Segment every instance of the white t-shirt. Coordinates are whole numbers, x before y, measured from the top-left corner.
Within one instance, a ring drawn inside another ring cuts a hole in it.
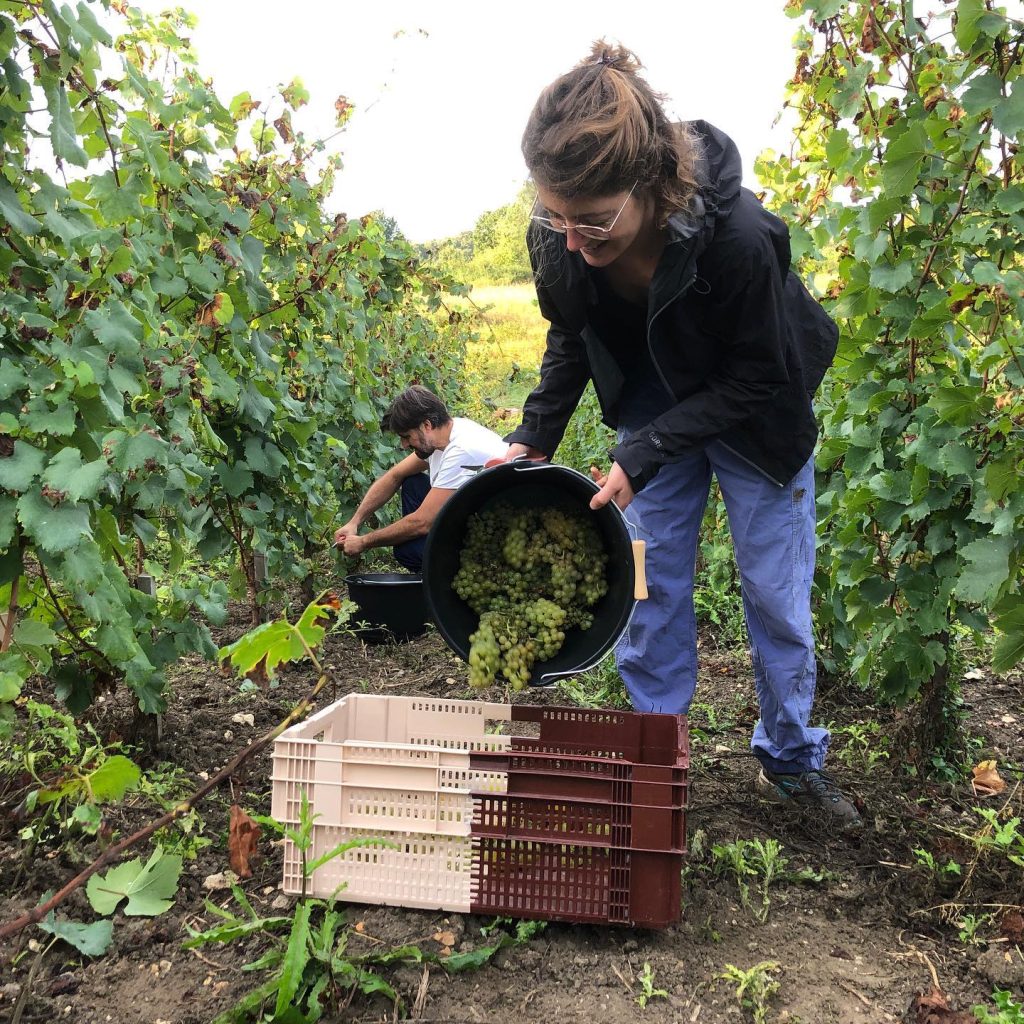
[[[430,455],[428,461],[430,484],[434,488],[456,489],[474,475],[473,471],[464,469],[463,466],[481,466],[492,458],[504,458],[508,445],[499,435],[487,428],[467,418],[454,417],[448,444]]]

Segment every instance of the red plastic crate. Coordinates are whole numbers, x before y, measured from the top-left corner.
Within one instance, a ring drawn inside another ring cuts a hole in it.
[[[688,753],[686,720],[679,716],[353,694],[282,734],[275,743],[272,814],[287,824],[296,825],[303,790],[316,816],[310,860],[352,837],[379,835],[394,846],[354,849],[320,867],[307,882],[306,893],[353,901],[533,918],[664,927],[680,918],[680,874],[685,851]],[[292,893],[302,891],[301,862],[297,851],[286,842],[284,889]]]
[[[509,840],[481,838],[474,847],[474,913],[586,923],[600,923],[662,928],[679,921],[681,914],[681,859],[678,855],[636,852],[585,845],[568,845],[547,841]]]

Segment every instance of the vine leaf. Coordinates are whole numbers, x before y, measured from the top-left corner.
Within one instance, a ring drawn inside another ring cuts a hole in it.
[[[144,866],[138,857],[112,868],[105,876],[98,874],[89,879],[86,892],[90,903],[96,912],[103,915],[111,915],[124,898],[128,901],[124,909],[125,916],[159,916],[172,906],[182,866],[182,857],[156,849]]]
[[[1009,607],[1001,609],[1001,613],[997,618],[995,624],[1001,634],[996,641],[992,658],[992,670],[998,673],[1007,672],[1024,657],[1024,600],[1018,597],[1008,603]]]
[[[284,617],[261,625],[219,650],[220,660],[228,660],[240,675],[248,675],[256,670],[271,679],[278,665],[302,660],[313,649],[320,644],[326,632],[325,623],[330,621],[338,612],[347,611],[347,607],[333,594],[329,592],[307,606],[298,622],[293,625]]]
[[[295,77],[288,85],[281,90],[281,94],[285,101],[293,109],[297,109],[309,102],[310,95],[300,78]]]
[[[38,804],[52,803],[68,797],[98,803],[105,803],[122,799],[126,793],[137,788],[141,778],[140,768],[124,755],[112,755],[92,772],[71,778],[58,787],[39,790]]]
[[[67,497],[73,501],[90,500],[96,496],[104,479],[109,474],[109,467],[103,458],[83,464],[80,451],[76,448],[69,447],[60,450],[50,461],[43,476],[43,483],[66,493]]]
[[[891,293],[896,293],[907,286],[914,277],[914,266],[908,262],[903,262],[892,265],[882,262],[871,267],[870,278],[871,285]]]
[[[888,198],[907,197],[914,189],[924,157],[927,144],[927,133],[921,124],[914,124],[889,144],[885,154],[885,160],[882,170],[882,182]]]
[[[99,342],[118,356],[130,357],[136,355],[142,338],[142,326],[118,299],[110,299],[103,307],[86,314],[85,321],[94,333]]]
[[[111,945],[113,922],[107,918],[87,924],[74,921],[62,916],[58,918],[52,910],[38,925],[41,930],[67,942],[85,956],[99,957],[105,954]]]
[[[975,421],[982,407],[991,406],[991,399],[984,395],[980,387],[975,385],[938,386],[928,403],[943,421],[960,426],[965,426]]]
[[[42,83],[51,119],[51,144],[56,157],[82,167],[87,167],[89,157],[79,144],[67,93],[63,83],[51,78]]]
[[[970,542],[961,549],[961,554],[968,564],[957,582],[954,592],[962,600],[981,604],[994,598],[1009,576],[1009,556],[1015,540],[1009,536],[989,536]]]
[[[5,179],[0,178],[0,212],[14,229],[24,235],[32,235],[40,231],[40,224],[22,206],[17,195]]]
[[[42,471],[45,463],[45,454],[37,448],[19,439],[14,442],[13,454],[6,458],[0,459],[0,487],[10,491],[25,492]]]
[[[18,501],[18,518],[27,532],[39,547],[51,554],[61,553],[73,547],[84,537],[91,536],[91,532],[88,509],[85,505],[63,502],[53,505],[37,491],[31,491]]]
[[[1009,137],[1018,137],[1024,130],[1024,89],[1019,82],[1013,88],[1011,95],[993,108],[993,123],[995,127]]]

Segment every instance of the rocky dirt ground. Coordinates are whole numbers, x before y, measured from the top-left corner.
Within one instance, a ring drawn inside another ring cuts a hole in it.
[[[1000,796],[980,800],[966,779],[929,783],[908,771],[896,711],[875,707],[827,682],[819,690],[818,717],[834,726],[832,765],[843,783],[860,797],[868,826],[855,836],[837,836],[757,796],[747,743],[757,713],[746,653],[718,649],[709,638],[704,644],[698,701],[691,713],[692,766],[688,830],[691,853],[684,866],[682,921],[662,932],[552,923],[524,943],[501,950],[480,970],[451,975],[437,964],[395,964],[380,969],[403,999],[399,1008],[380,996],[357,996],[325,1020],[386,1021],[405,1015],[436,1022],[577,1021],[725,1022],[747,1020],[812,1024],[900,1021],[951,1024],[975,1019],[957,1012],[990,1000],[994,986],[1024,994],[1024,943],[1021,936],[1024,872],[1002,854],[977,849],[978,805],[1003,811],[1002,820],[1022,814],[1021,753],[1024,734],[1024,685],[1019,675],[997,679],[982,668],[969,671],[963,685],[973,760],[994,757],[1009,786]],[[231,907],[230,893],[204,888],[204,880],[227,869],[228,806],[236,801],[251,813],[269,813],[269,754],[262,754],[201,806],[197,833],[211,841],[187,861],[173,909],[154,919],[116,917],[111,952],[91,961],[61,943],[37,964],[40,932],[1,946],[0,1019],[95,1024],[206,1024],[255,986],[253,975],[240,969],[267,949],[264,936],[196,950],[182,948],[189,927],[202,930],[214,920],[204,900]],[[309,666],[285,667],[272,689],[252,689],[197,660],[176,671],[162,738],[139,762],[163,772],[163,790],[133,795],[108,823],[122,836],[153,818],[159,801],[179,798],[285,715],[314,680]],[[467,697],[464,669],[433,631],[409,643],[367,645],[349,633],[334,634],[323,657],[336,682],[319,706],[349,691]],[[413,944],[434,956],[484,947],[490,918],[350,904],[346,909],[350,956]],[[97,853],[93,841],[41,843],[27,864],[12,802],[6,802],[0,845],[0,919],[13,917],[72,876]],[[776,840],[787,863],[763,896],[760,876],[749,876],[746,901],[721,848],[740,840]],[[257,910],[281,912],[295,901],[279,893],[281,847],[264,839],[244,888]],[[130,714],[126,695],[117,693],[96,707],[91,720],[104,737],[125,736]],[[746,1008],[727,974],[767,964],[761,973],[778,987],[764,1001],[762,1018],[749,992]],[[514,699],[547,704],[570,703],[569,694],[556,689],[514,695]],[[88,921],[93,915],[81,891],[64,905],[69,914]],[[229,640],[245,627],[237,621],[218,639]],[[641,1007],[646,977],[655,994]],[[938,985],[949,1009],[928,994]],[[31,991],[19,1000],[35,963]]]

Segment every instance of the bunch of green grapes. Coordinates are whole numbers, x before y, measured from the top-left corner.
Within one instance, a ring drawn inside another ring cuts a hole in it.
[[[549,660],[562,649],[568,629],[588,630],[594,622],[591,609],[607,592],[606,570],[608,558],[599,532],[586,512],[557,507],[517,508],[499,502],[471,516],[453,588],[480,618],[477,630],[470,636],[469,679],[471,686],[483,688],[501,677],[515,689],[525,689],[536,663]]]

